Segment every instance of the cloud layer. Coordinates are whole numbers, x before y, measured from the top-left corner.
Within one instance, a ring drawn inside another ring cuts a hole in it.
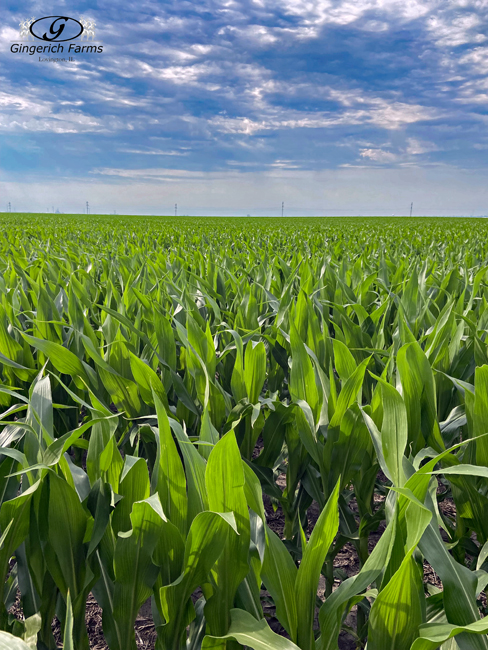
[[[268,198],[282,179],[282,193],[296,187],[288,201],[304,214],[319,207],[299,192],[300,183],[320,193],[320,178],[354,178],[356,183],[338,199],[337,211],[348,214],[368,198],[364,190],[374,181],[373,213],[402,212],[387,184],[396,178],[398,202],[408,186],[411,199],[437,192],[437,204],[428,201],[431,212],[454,213],[439,191],[439,181],[459,177],[458,198],[466,193],[466,210],[459,204],[456,213],[488,213],[482,187],[465,179],[483,177],[487,165],[488,51],[488,0],[355,0],[252,0],[208,0],[159,3],[152,0],[136,3],[80,2],[75,12],[70,3],[58,4],[55,10],[97,21],[96,41],[104,45],[103,54],[78,54],[70,64],[39,61],[39,55],[10,53],[10,45],[18,39],[18,24],[27,16],[51,15],[54,6],[43,0],[11,6],[0,29],[0,172],[4,183],[4,200],[22,186],[44,187],[46,196],[28,192],[16,207],[20,210],[38,209],[33,203],[53,203],[63,211],[80,210],[59,188],[77,184],[86,188],[87,199],[94,188],[148,185],[147,196],[184,177],[185,195],[178,199],[194,212],[204,213],[225,204],[230,213],[241,211],[232,201],[235,182],[245,185],[255,198],[255,210],[267,213]],[[106,202],[98,190],[99,209],[110,203],[118,212],[131,212],[106,188]],[[178,198],[176,190],[164,197],[161,211],[167,211]],[[154,211],[153,201],[141,199],[139,212]],[[209,192],[198,185],[205,176]],[[416,174],[417,184],[411,185],[412,172]],[[214,199],[224,193],[225,202]]]

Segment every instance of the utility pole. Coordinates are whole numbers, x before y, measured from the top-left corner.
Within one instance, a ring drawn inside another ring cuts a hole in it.
[[[86,214],[90,214],[89,202],[87,200],[86,203]]]
[[[175,203],[175,218],[177,215],[177,203]]]
[[[11,202],[8,202],[8,207],[7,212],[11,213]]]
[[[412,217],[413,203],[412,201],[410,208],[410,217]]]
[[[284,201],[282,201],[282,206],[281,215],[283,219],[284,213]]]

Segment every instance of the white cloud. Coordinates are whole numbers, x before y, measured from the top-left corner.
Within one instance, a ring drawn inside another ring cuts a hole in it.
[[[208,121],[219,131],[226,133],[239,133],[252,135],[262,131],[284,129],[309,128],[328,128],[340,125],[367,124],[372,124],[388,130],[394,130],[406,125],[421,121],[432,120],[439,117],[439,112],[434,109],[416,104],[408,104],[401,102],[390,102],[379,98],[375,98],[365,102],[362,108],[351,108],[345,111],[315,112],[298,111],[293,109],[282,108],[276,111],[277,115],[273,116],[264,116],[260,119],[253,119],[246,117],[215,116]]]
[[[79,58],[74,66],[35,64],[33,57],[16,57],[8,52],[9,41],[17,39],[17,14],[11,13],[0,31],[0,64],[5,78],[0,79],[0,131],[42,142],[35,133],[59,133],[59,151],[76,150],[69,134],[87,134],[80,141],[98,146],[90,134],[111,136],[103,150],[104,177],[122,178],[123,170],[114,173],[105,170],[122,168],[131,155],[153,156],[150,162],[164,162],[154,156],[180,156],[181,167],[218,169],[227,164],[237,170],[256,165],[274,172],[298,170],[307,156],[304,143],[310,142],[310,166],[354,165],[361,162],[363,167],[435,164],[435,152],[446,149],[442,140],[473,132],[475,140],[484,128],[488,98],[487,0],[282,0],[216,0],[169,5],[143,0],[139,6],[121,5],[119,18],[97,9],[95,17],[105,49],[103,56]],[[473,158],[481,161],[483,149],[476,149],[468,134],[464,146],[473,150]],[[36,13],[48,9],[48,0],[35,0]],[[87,162],[73,156],[72,172]],[[184,151],[179,145],[198,139],[198,145]],[[256,163],[233,161],[243,152]],[[336,65],[347,47],[347,65]],[[143,169],[144,178],[154,178],[154,173]],[[345,147],[331,155],[328,148]],[[130,138],[120,134],[126,131],[136,132]],[[150,140],[155,137],[167,138],[164,143]],[[164,178],[175,179],[165,171]]]
[[[432,152],[438,150],[438,146],[433,142],[423,141],[413,138],[409,138],[407,142],[407,154],[414,155],[418,155]]]
[[[110,132],[120,130],[130,130],[134,127],[129,120],[112,115],[106,115],[97,117],[80,110],[64,110],[64,105],[58,102],[59,106],[63,106],[63,110],[57,110],[55,102],[41,99],[35,96],[18,95],[12,93],[0,92],[0,131],[9,132],[51,132],[61,134],[69,133]]]
[[[277,7],[287,14],[292,15],[300,19],[302,23],[308,27],[310,38],[316,37],[323,26],[328,25],[349,25],[357,22],[366,15],[373,12],[384,20],[376,19],[376,27],[380,27],[383,32],[388,21],[408,21],[417,19],[429,13],[438,3],[434,0],[410,0],[406,3],[402,0],[317,0],[313,2],[309,0],[276,0],[271,3],[267,1],[266,6],[269,10],[271,6]]]
[[[294,161],[290,160],[277,160],[274,162],[269,164],[270,168],[283,169],[299,169],[303,166],[295,163],[294,165]]]
[[[398,155],[394,153],[380,149],[368,148],[370,149],[364,149],[360,151],[360,157],[367,158],[375,162],[382,163],[389,163],[394,162],[398,160]]]
[[[188,152],[181,151],[167,150],[167,151],[156,149],[140,150],[142,149],[129,149],[131,148],[123,149],[124,148],[117,150],[124,153],[128,153],[148,155],[169,156],[184,156],[188,155]]]
[[[267,46],[276,43],[278,36],[275,32],[277,30],[261,25],[252,24],[242,27],[229,25],[221,28],[217,33],[222,37],[236,36],[241,39],[259,46]]]
[[[452,15],[452,5],[450,6],[451,12],[442,12],[429,16],[427,23],[427,27],[431,33],[434,40],[438,46],[445,47],[454,47],[470,43],[479,43],[484,41],[488,38],[483,32],[483,25],[479,15],[475,13],[469,13],[461,15]]]

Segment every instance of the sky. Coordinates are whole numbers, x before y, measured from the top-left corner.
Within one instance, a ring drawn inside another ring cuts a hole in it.
[[[37,0],[15,3],[5,0],[0,27],[0,210],[33,211],[83,212],[88,201],[92,213],[144,214],[174,214],[175,204],[179,215],[263,215],[280,217],[284,201],[284,215],[408,215],[413,202],[413,215],[488,215],[488,0],[243,0],[71,2]],[[96,22],[94,40],[104,52],[71,54],[73,61],[57,62],[48,60],[65,55],[13,53],[10,46],[19,41],[19,23],[26,18],[61,15]]]

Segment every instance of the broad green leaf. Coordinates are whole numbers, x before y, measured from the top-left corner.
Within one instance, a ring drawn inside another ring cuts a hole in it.
[[[330,427],[334,427],[339,426],[342,418],[347,409],[351,406],[356,399],[363,383],[365,372],[370,360],[370,356],[358,366],[354,372],[345,383],[339,395],[336,408],[330,422]]]
[[[247,394],[249,400],[251,404],[256,404],[264,384],[266,377],[266,350],[263,342],[259,342],[255,346],[252,341],[248,341],[246,348],[245,357],[244,376]]]
[[[473,420],[473,435],[476,437],[481,436],[488,431],[488,364],[475,369],[475,394]],[[482,436],[476,443],[476,463],[481,466],[488,467],[488,437]]]
[[[442,644],[452,638],[456,637],[460,634],[465,633],[472,635],[486,635],[488,632],[488,620],[485,618],[464,626],[458,626],[446,623],[442,624],[427,624],[420,627],[420,635],[411,646],[411,650],[436,650]]]
[[[186,474],[188,499],[187,516],[188,528],[196,516],[200,513],[208,509],[208,498],[205,480],[206,463],[204,459],[198,452],[179,423],[171,418],[169,418],[170,425],[177,439],[178,443],[184,462]]]
[[[418,629],[425,619],[424,591],[422,578],[424,573],[412,556],[420,540],[432,517],[431,512],[421,504],[413,497],[406,508],[405,519],[407,534],[405,545],[405,555],[400,567],[379,594],[372,606],[369,622],[368,644],[372,650],[409,650],[412,643],[418,635]]]
[[[63,642],[63,650],[75,650],[74,646],[73,637],[73,613],[70,593],[68,589],[66,605],[66,615],[64,623]]]
[[[224,634],[228,626],[230,611],[238,587],[249,571],[248,557],[250,541],[250,525],[248,508],[244,488],[245,480],[242,462],[234,431],[230,431],[221,439],[213,449],[208,460],[205,477],[210,509],[216,512],[232,512],[236,520],[238,535],[232,535],[228,538],[222,554],[217,562],[213,573],[216,586],[205,607],[205,615],[211,632],[215,634]]]
[[[157,451],[151,482],[151,489],[158,492],[165,515],[178,529],[183,536],[187,532],[187,502],[186,479],[182,463],[173,438],[167,414],[163,404],[154,392],[153,396],[158,420],[158,428],[154,431],[156,439]]]
[[[31,646],[27,645],[23,640],[9,633],[4,631],[0,631],[0,650],[32,650]]]
[[[407,442],[408,436],[407,413],[404,402],[397,390],[385,381],[379,377],[377,378],[381,385],[383,404],[383,421],[381,431],[381,438],[383,455],[388,468],[392,481],[395,486],[402,487],[405,483],[406,479],[403,468],[403,458]]]
[[[85,599],[87,595],[85,580],[87,576],[86,551],[84,545],[84,539],[88,521],[88,516],[83,508],[76,492],[68,483],[51,472],[48,476],[49,497],[47,531],[47,537],[44,548],[44,555],[47,565],[56,585],[66,601],[69,590],[73,603],[74,625],[73,637],[77,648],[88,649],[88,640],[85,624]]]
[[[145,459],[131,456],[126,456],[124,465],[120,479],[118,494],[123,497],[118,503],[112,516],[112,526],[115,536],[120,532],[130,531],[131,526],[131,516],[133,505],[137,502],[141,502],[147,499],[150,493],[150,487],[148,469]]]
[[[130,352],[130,363],[133,376],[141,395],[142,399],[148,404],[152,406],[154,405],[153,393],[155,393],[160,401],[168,412],[169,410],[167,395],[161,380],[151,367],[131,352]]]
[[[174,582],[161,588],[156,596],[159,601],[158,605],[163,613],[164,621],[163,625],[158,628],[158,636],[168,647],[179,648],[186,633],[186,628],[193,619],[195,614],[191,599],[191,595],[197,587],[202,585],[208,581],[210,571],[224,549],[228,536],[237,534],[235,519],[232,513],[218,513],[206,511],[198,514],[192,522],[185,545],[185,550],[183,564],[183,572]]]
[[[422,447],[429,445],[439,451],[443,450],[443,445],[438,426],[435,387],[432,370],[429,362],[418,342],[408,343],[398,350],[397,363],[403,391],[403,397],[407,411],[408,427],[408,440],[413,446],[413,453],[417,453]]]
[[[296,585],[297,568],[284,544],[274,532],[268,528],[266,549],[261,573],[263,582],[272,597],[276,607],[276,615],[281,624],[286,630],[292,639],[297,639],[297,629],[298,625],[297,612]]]
[[[313,650],[315,646],[313,627],[316,595],[323,564],[332,542],[338,531],[339,523],[338,501],[340,485],[340,481],[338,481],[332,493],[313,530],[302,556],[296,579],[297,625],[297,642],[302,650]]]
[[[266,621],[262,619],[258,621],[246,611],[234,608],[231,612],[231,623],[228,633],[220,637],[212,637],[207,635],[203,641],[202,650],[225,650],[226,645],[225,640],[233,639],[245,647],[251,648],[254,650],[299,650],[298,646],[292,642],[274,633],[269,627]]]
[[[397,520],[395,516],[389,524],[358,574],[349,578],[341,583],[337,589],[327,598],[319,613],[319,619],[321,635],[317,643],[317,650],[338,650],[338,639],[341,627],[342,616],[350,600],[367,589],[369,585],[373,584],[384,569],[388,564],[395,539]]]
[[[468,625],[477,621],[480,617],[479,610],[476,602],[477,576],[466,567],[458,563],[447,550],[440,534],[436,521],[436,515],[431,493],[426,496],[426,503],[433,515],[431,522],[424,533],[419,543],[420,550],[439,576],[443,584],[444,598],[444,609],[449,623],[458,626]],[[468,637],[462,636],[458,641],[462,650],[487,650],[488,642],[486,638],[473,635]],[[435,498],[435,485],[432,489]],[[434,464],[435,458],[430,464]]]
[[[318,415],[320,410],[319,395],[315,379],[315,374],[311,360],[305,349],[305,347],[293,323],[290,323],[290,342],[292,353],[292,367],[290,373],[290,381],[289,388],[291,396],[293,400],[303,400],[307,402],[312,410],[315,419],[318,419]]]
[[[22,544],[29,532],[31,500],[39,487],[39,481],[18,496],[3,503],[0,509],[0,529],[2,532],[2,538],[0,546],[0,574],[1,584],[0,589],[1,617],[5,623],[7,616],[5,609],[3,595],[9,566],[9,562],[16,549]]]
[[[79,358],[68,349],[53,341],[41,339],[22,333],[23,338],[29,343],[49,357],[53,365],[59,372],[72,376],[79,389],[84,387],[83,381],[95,387],[97,386],[96,375],[90,367],[82,362]]]
[[[117,639],[109,641],[112,647],[116,647],[120,650],[136,650],[134,623],[140,608],[151,594],[159,572],[158,567],[152,562],[152,555],[158,542],[159,537],[163,533],[164,517],[158,495],[156,494],[144,500],[134,503],[130,514],[131,530],[119,536],[116,543],[114,559],[115,585],[113,600],[113,615],[117,632]]]

